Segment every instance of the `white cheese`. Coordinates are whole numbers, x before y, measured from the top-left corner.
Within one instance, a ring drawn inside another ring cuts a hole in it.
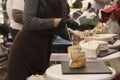
[[[94,40],[99,40],[106,41],[110,41],[115,40],[113,39],[118,37],[118,35],[116,34],[97,34],[94,36],[85,37],[86,42],[87,41]]]
[[[101,44],[97,43],[96,44],[91,42],[87,42],[83,44],[80,44],[80,45],[82,49],[82,51],[86,52],[85,53],[85,57],[88,58],[97,58],[100,51],[100,45]]]
[[[93,41],[89,41],[92,42],[94,44],[100,44],[100,49],[101,51],[108,50],[108,42],[104,41],[100,41],[92,40]]]

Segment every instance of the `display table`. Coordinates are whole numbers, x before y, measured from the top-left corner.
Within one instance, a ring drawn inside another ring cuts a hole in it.
[[[68,53],[52,53],[51,56],[50,60],[53,61],[68,61],[69,59]],[[115,59],[120,58],[120,52],[116,52],[116,53],[111,54],[107,56],[98,58],[96,59],[87,59],[87,61],[107,61]]]
[[[52,53],[50,59],[50,61],[68,61],[69,59],[68,53]]]
[[[112,74],[80,74],[74,75],[76,74],[72,75],[73,74],[69,75],[63,75],[62,72],[61,68],[61,64],[57,64],[59,65],[56,65],[49,67],[46,71],[47,80],[110,80],[115,76],[116,72],[113,68],[109,67],[109,68],[112,72]]]
[[[116,52],[116,53],[111,54],[107,56],[98,58],[96,59],[87,59],[87,61],[108,61],[120,58],[120,52]]]
[[[120,47],[120,40],[118,40],[112,45],[109,44],[108,47],[111,48],[115,48]]]

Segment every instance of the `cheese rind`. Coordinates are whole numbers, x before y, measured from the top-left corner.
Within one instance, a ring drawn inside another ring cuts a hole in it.
[[[79,68],[85,66],[86,62],[85,54],[82,50],[81,52],[81,47],[78,45],[72,45],[74,46],[69,46],[68,49],[68,53],[70,57],[69,64],[70,68]]]
[[[84,67],[86,63],[86,58],[84,56],[83,58],[75,59],[70,60],[69,63],[70,68],[77,68]]]

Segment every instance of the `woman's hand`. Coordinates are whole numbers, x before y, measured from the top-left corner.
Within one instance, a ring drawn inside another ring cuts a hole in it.
[[[65,28],[66,24],[68,28],[70,28],[74,30],[78,29],[79,27],[78,23],[76,22],[72,19],[61,19],[60,23],[59,23],[58,27],[60,27],[64,26]]]
[[[61,19],[62,18],[55,18],[54,21],[54,27],[57,28],[60,23]]]

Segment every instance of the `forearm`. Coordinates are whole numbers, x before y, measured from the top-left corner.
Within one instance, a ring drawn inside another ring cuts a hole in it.
[[[12,15],[15,22],[22,24],[23,24],[23,11],[17,9],[13,9],[12,11]]]
[[[58,35],[62,38],[68,40],[70,40],[69,35],[70,35],[67,30],[66,28],[61,29],[59,28],[58,27],[56,34],[57,35]]]
[[[54,27],[54,18],[48,19],[36,18],[37,17],[31,18],[29,17],[25,17],[24,20],[24,26],[26,29],[33,30],[42,30],[49,29]]]

